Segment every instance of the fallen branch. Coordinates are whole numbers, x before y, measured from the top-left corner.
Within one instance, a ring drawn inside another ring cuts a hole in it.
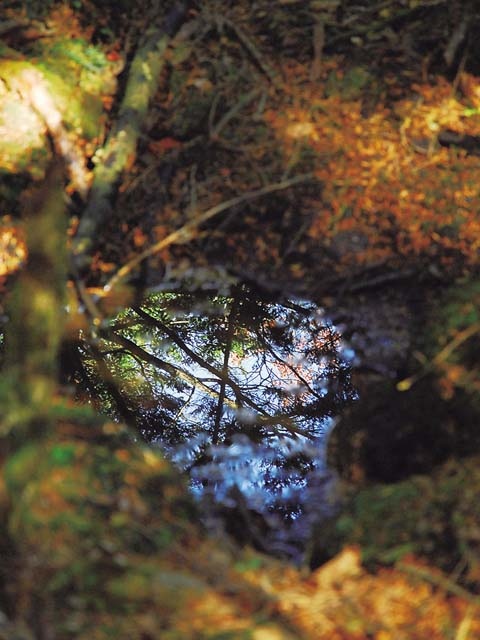
[[[88,204],[83,213],[76,236],[72,244],[74,261],[80,271],[90,263],[89,255],[92,249],[99,229],[113,212],[113,203],[115,191],[124,171],[132,162],[135,156],[137,144],[147,115],[150,102],[158,87],[158,82],[165,60],[165,53],[171,39],[186,16],[188,6],[186,2],[180,2],[171,10],[162,27],[153,24],[148,28],[132,62],[124,97],[120,107],[118,116],[104,146],[97,155],[94,179]]]

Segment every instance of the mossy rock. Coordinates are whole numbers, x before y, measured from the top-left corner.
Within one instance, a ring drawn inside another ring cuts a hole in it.
[[[133,443],[122,426],[111,422],[89,426],[86,420],[75,422],[60,421],[55,436],[25,445],[8,458],[4,466],[5,492],[9,506],[4,517],[4,538],[13,541],[2,560],[7,578],[8,601],[6,606],[14,619],[29,625],[35,637],[76,638],[80,640],[119,638],[160,640],[240,638],[252,638],[270,616],[268,597],[256,592],[243,578],[244,554],[207,537],[200,523],[199,515],[182,478],[158,451]],[[278,640],[293,639],[279,628]]]
[[[116,88],[116,71],[114,65],[108,61],[101,50],[82,40],[69,40],[55,39],[47,45],[39,44],[32,52],[31,61],[14,51],[0,60],[0,131],[2,135],[2,147],[0,155],[0,173],[15,173],[28,172],[35,178],[41,178],[49,159],[45,122],[26,97],[30,89],[26,77],[41,78],[52,105],[60,115],[64,128],[85,154],[92,155],[103,134],[104,118],[104,108],[102,99],[114,93]]]
[[[200,530],[192,525],[195,510],[182,481],[166,460],[149,449],[125,444],[108,436],[118,431],[118,425],[105,423],[92,442],[89,438],[57,438],[26,445],[9,458],[4,469],[6,491],[12,506],[8,520],[8,533],[15,543],[20,574],[28,574],[35,569],[36,579],[29,584],[18,579],[11,587],[21,604],[16,615],[28,617],[39,598],[45,602],[48,618],[43,624],[65,630],[75,624],[80,638],[100,612],[108,612],[112,617],[121,617],[150,603],[156,592],[171,614],[180,604],[180,595],[188,592],[187,585],[198,590],[197,581],[185,571],[169,569],[169,553],[181,545],[189,546],[200,537]],[[175,573],[182,584],[182,589],[172,586],[168,594],[167,578],[163,590],[159,585],[166,570]],[[88,435],[88,429],[82,427],[82,431]],[[134,634],[122,637],[138,637]]]
[[[448,573],[460,568],[464,584],[477,589],[480,585],[480,504],[478,500],[480,493],[480,457],[476,456],[460,461],[450,461],[441,466],[430,476],[413,476],[405,481],[391,485],[379,484],[357,491],[350,490],[341,514],[336,520],[324,526],[317,534],[313,563],[334,555],[345,545],[356,544],[361,545],[364,562],[371,567],[380,564],[391,564],[408,554],[419,555]]]

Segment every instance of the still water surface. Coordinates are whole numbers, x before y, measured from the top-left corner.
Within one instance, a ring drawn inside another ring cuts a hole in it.
[[[298,557],[313,522],[331,511],[332,475],[325,466],[326,437],[342,407],[355,397],[350,380],[350,362],[353,354],[346,349],[338,332],[318,307],[306,301],[264,298],[250,288],[238,285],[223,293],[200,290],[160,292],[152,296],[139,308],[127,311],[120,320],[118,333],[139,345],[155,359],[149,363],[123,353],[119,363],[131,381],[138,378],[138,421],[145,437],[155,446],[159,446],[176,465],[189,475],[192,492],[201,503],[207,524],[226,527],[256,546],[283,556]]]

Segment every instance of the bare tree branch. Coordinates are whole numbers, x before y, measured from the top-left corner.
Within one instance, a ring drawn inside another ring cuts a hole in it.
[[[151,316],[138,306],[133,309],[141,318],[151,326],[158,328],[163,332],[189,357],[195,362],[215,376],[219,380],[223,379],[223,372],[220,371],[191,349],[181,337],[173,330],[159,320]],[[248,402],[248,398],[245,397],[240,387],[234,380],[229,377],[227,372],[226,381],[235,394],[238,403],[244,402]]]
[[[224,354],[224,358],[221,375],[221,383],[215,417],[215,421],[212,442],[214,445],[218,443],[221,419],[223,412],[223,407],[225,396],[226,386],[228,378],[228,373],[229,361],[235,329],[235,319],[238,301],[237,297],[234,294],[227,322],[227,333]]]

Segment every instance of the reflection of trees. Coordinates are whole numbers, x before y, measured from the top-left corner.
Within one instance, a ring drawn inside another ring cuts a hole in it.
[[[270,496],[269,508],[292,520],[298,510],[299,494],[294,489],[304,489],[307,476],[315,470],[319,458],[318,445],[331,418],[351,395],[348,368],[339,355],[340,337],[311,304],[266,301],[244,286],[236,286],[229,295],[215,295],[199,292],[160,293],[151,296],[140,306],[133,307],[99,330],[97,342],[79,346],[75,360],[75,375],[91,399],[124,420],[134,424],[146,440],[160,442],[176,462],[190,472],[194,486],[229,497],[241,484],[247,492],[254,486]]]
[[[196,293],[168,293],[154,295],[141,306],[128,310],[107,327],[100,330],[100,341],[90,349],[91,357],[87,366],[96,370],[99,380],[105,381],[101,392],[120,414],[127,408],[136,415],[140,429],[147,439],[159,438],[168,443],[182,442],[190,424],[200,424],[212,444],[227,442],[234,433],[246,433],[254,440],[283,436],[312,438],[320,434],[327,418],[337,413],[339,404],[348,394],[348,371],[338,354],[339,337],[334,328],[325,324],[310,305],[259,301],[251,291],[240,287],[230,295],[210,297]],[[112,377],[116,379],[117,391],[113,392]],[[119,402],[119,390],[123,399]]]

